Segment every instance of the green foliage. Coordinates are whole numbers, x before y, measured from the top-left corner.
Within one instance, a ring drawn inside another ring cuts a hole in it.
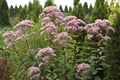
[[[93,8],[91,3],[90,5],[89,10],[90,16],[92,14]]]
[[[54,0],[46,0],[44,7],[46,7],[54,5]]]
[[[10,60],[10,64],[9,65],[11,73],[11,76],[12,80],[31,80],[31,76],[27,76],[27,69],[32,66],[39,66],[41,70],[41,75],[40,77],[44,80],[90,80],[99,79],[103,80],[105,76],[105,74],[104,73],[106,69],[108,69],[106,61],[106,53],[107,49],[105,47],[105,51],[98,51],[98,47],[105,46],[108,44],[106,43],[105,45],[98,41],[89,41],[87,40],[86,31],[80,31],[73,33],[69,33],[69,34],[72,38],[73,39],[69,41],[69,43],[63,46],[56,42],[56,37],[53,35],[48,34],[47,32],[42,34],[41,35],[42,31],[41,28],[43,27],[42,24],[43,24],[42,20],[40,20],[35,24],[33,25],[36,25],[27,31],[23,32],[22,36],[26,36],[25,35],[26,32],[29,36],[26,37],[17,41],[12,47],[8,48],[6,46],[4,43],[2,47],[3,51],[2,53],[6,53],[8,55],[2,55],[4,56],[6,60]],[[40,48],[45,48],[47,47],[52,47],[55,51],[56,56],[55,56],[51,58],[50,59],[48,64],[43,64],[43,61],[37,59],[36,56]],[[78,64],[82,64],[80,63],[86,63],[90,64],[90,67],[85,74],[81,72],[79,73],[77,73],[76,68]],[[56,27],[58,28],[59,32],[65,32],[64,26],[57,25]],[[3,41],[3,38],[1,37],[0,36],[1,40]],[[54,19],[53,22],[55,22]],[[59,29],[60,27],[60,31]]]
[[[92,22],[90,20],[93,8],[91,3],[89,7],[88,6],[87,2],[85,2],[83,6],[84,14],[85,14],[84,19],[85,22],[87,23]]]
[[[12,5],[11,4],[9,11],[10,17],[13,17],[14,15],[14,9]]]
[[[88,5],[86,1],[83,6],[85,13],[86,14],[90,13],[89,12]]]
[[[72,10],[71,5],[69,8],[69,11],[71,14]]]
[[[59,8],[63,13],[63,9],[61,5],[60,4]]]
[[[37,19],[42,10],[42,6],[40,5],[39,0],[34,0],[33,3],[29,2],[28,9],[28,19],[32,20],[36,22],[39,21]]]
[[[32,2],[29,2],[28,7],[26,4],[23,8],[20,4],[19,9],[16,5],[15,8],[12,9],[12,5],[10,9],[10,14],[12,19],[17,19],[17,21],[19,21],[27,19],[34,20],[32,21],[37,22],[38,21],[37,17],[38,18],[40,12],[41,14],[42,9],[42,5],[40,5],[39,0],[34,0],[32,4]]]
[[[33,80],[28,76],[27,71],[27,69],[31,66],[37,66],[42,63],[42,62],[36,59],[35,57],[37,52],[38,52],[38,48],[44,48],[49,46],[53,48],[55,51],[56,56],[50,61],[49,65],[40,67],[42,71],[41,76],[42,76],[42,80],[104,80],[119,80],[120,76],[120,70],[119,66],[120,62],[119,63],[120,57],[119,55],[120,49],[120,6],[117,4],[115,7],[115,0],[112,0],[110,6],[108,4],[105,0],[96,0],[95,7],[93,8],[91,4],[89,8],[88,9],[88,5],[85,1],[83,7],[79,0],[74,0],[74,5],[73,9],[70,7],[65,6],[65,7],[64,11],[63,8],[60,4],[59,9],[63,12],[68,13],[69,15],[71,14],[77,17],[86,21],[86,23],[93,22],[96,18],[103,19],[107,19],[108,17],[109,16],[109,19],[114,27],[116,31],[115,33],[110,33],[111,37],[112,37],[111,42],[110,42],[103,44],[105,47],[105,51],[104,49],[103,54],[100,54],[98,50],[97,50],[99,46],[97,45],[101,42],[95,41],[91,41],[91,42],[86,39],[86,33],[85,31],[77,32],[73,34],[70,33],[70,36],[74,39],[72,40],[71,40],[69,44],[63,47],[58,44],[55,41],[54,43],[55,37],[52,36],[52,37],[48,34],[41,34],[41,30],[40,29],[42,26],[43,22],[40,20],[38,20],[38,16],[42,11],[42,7],[39,2],[39,0],[33,0],[33,4],[31,1],[28,6],[25,5],[24,7],[20,6],[19,5],[19,9],[16,5],[15,8],[12,6],[10,7],[9,12],[11,19],[10,17],[11,22],[15,22],[12,24],[16,24],[17,21],[25,19],[29,19],[34,21],[35,22],[34,26],[35,25],[33,29],[28,32],[29,36],[29,40],[22,40],[16,43],[14,47],[12,48],[6,48],[6,44],[4,44],[4,40],[2,36],[2,35],[5,31],[9,31],[6,28],[0,32],[0,44],[1,42],[0,49],[0,59],[5,59],[10,61],[10,65],[9,63],[8,65],[10,69],[5,72],[8,72],[8,74],[10,70],[12,80]],[[0,0],[0,24],[2,19],[4,16],[4,23],[1,23],[6,25],[10,22],[7,23],[7,20],[9,20],[8,15],[8,8],[4,6],[1,3],[5,2],[5,0]],[[76,65],[80,64],[81,63],[89,63],[91,67],[86,75],[79,73],[76,72]],[[47,0],[44,7],[55,5],[53,0]],[[60,32],[64,32],[64,26],[57,26],[58,30],[60,27]],[[110,16],[108,13],[108,9],[110,14]],[[93,16],[90,18],[91,14]],[[109,44],[108,46],[106,45]],[[108,66],[111,65],[110,67]],[[107,56],[106,55],[107,52]],[[107,61],[106,60],[107,57]]]
[[[13,7],[12,4],[9,9],[10,18],[11,17],[16,17],[18,15],[19,11],[20,9],[21,11],[22,6],[20,4],[19,9],[17,6]]]
[[[77,6],[78,5],[80,0],[74,0],[74,6]]]
[[[83,7],[81,3],[76,3],[78,4],[74,5],[73,9],[71,14],[81,19],[84,19],[84,15],[85,15]]]
[[[120,36],[120,7],[116,5],[115,7],[116,2],[111,2],[110,13],[109,19],[112,23],[112,25],[113,25],[115,29],[115,33],[111,34],[112,38],[111,43],[110,43],[108,48],[109,48],[108,61],[108,63],[111,65],[108,71],[108,73],[107,80],[119,80],[120,76],[120,66],[119,68],[120,64],[120,61],[119,63],[120,57],[119,55],[120,51],[120,40],[119,42]],[[109,61],[110,60],[111,58],[111,61]]]
[[[68,6],[66,5],[64,9],[64,12],[68,13],[69,9],[68,11]]]
[[[8,11],[9,13],[8,6],[6,0],[0,0],[0,24],[1,26],[5,26],[9,25],[9,16],[8,13],[9,15]]]
[[[105,0],[96,0],[94,8],[92,14],[92,19],[91,17],[92,22],[97,19],[107,19],[108,17],[108,8],[107,10],[108,6],[105,5],[108,3],[105,3]]]
[[[20,21],[23,20],[24,20],[28,17],[27,16],[28,11],[27,13],[28,9],[26,4],[23,9],[21,6],[19,9],[19,17]]]

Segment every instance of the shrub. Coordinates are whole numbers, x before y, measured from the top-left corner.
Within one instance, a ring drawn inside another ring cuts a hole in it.
[[[36,80],[87,80],[93,80],[97,78],[99,78],[103,79],[105,70],[107,68],[105,60],[106,55],[107,51],[106,46],[107,48],[107,42],[111,39],[108,34],[108,32],[113,31],[114,33],[114,28],[112,28],[110,22],[107,20],[96,20],[95,23],[87,24],[83,21],[74,16],[66,16],[55,6],[50,6],[45,8],[39,17],[40,19],[38,24],[36,24],[29,20],[24,20],[20,22],[15,26],[14,31],[7,32],[3,34],[4,39],[6,44],[5,49],[6,50],[8,50],[10,54],[6,59],[10,60],[10,65],[12,72],[11,78],[14,80],[15,79],[20,80],[18,79],[31,80],[29,79]],[[103,75],[100,74],[103,73]],[[27,73],[28,70],[28,75]]]

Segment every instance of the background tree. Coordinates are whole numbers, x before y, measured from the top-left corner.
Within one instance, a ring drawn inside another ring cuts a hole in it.
[[[96,0],[94,8],[92,14],[92,18],[91,19],[93,23],[95,21],[93,20],[100,19],[107,19],[108,18],[108,14],[107,7],[105,4],[105,0]]]
[[[67,4],[64,9],[64,12],[68,13],[68,9]]]
[[[89,11],[87,2],[85,2],[83,6],[85,14],[88,14]]]
[[[15,5],[14,12],[14,16],[16,17],[19,13],[20,9],[22,8],[21,4],[18,9],[17,5],[16,7]]]
[[[26,5],[22,8],[20,8],[19,17],[20,21],[23,20],[27,19],[27,14],[28,8],[27,10],[27,5]]]
[[[1,26],[5,26],[9,25],[9,11],[8,6],[6,0],[0,0],[0,24]]]
[[[54,0],[46,0],[44,7],[51,6],[51,5],[55,5],[54,2]]]
[[[90,5],[89,8],[87,3],[84,3],[83,8],[84,6],[84,12],[85,16],[84,14],[84,20],[86,23],[90,23],[91,21],[91,16],[93,8],[91,3]]]
[[[15,16],[14,15],[14,9],[12,5],[11,4],[9,11],[10,18],[11,17]]]
[[[90,4],[89,11],[89,15],[91,15],[93,10],[93,8],[92,4]]]
[[[69,13],[73,12],[72,11],[72,7],[70,5],[69,9]]]
[[[29,11],[28,15],[28,19],[30,19],[36,22],[38,21],[38,17],[39,15],[42,11],[42,6],[40,4],[39,0],[33,0],[33,3],[29,2],[28,9],[28,13]]]
[[[74,0],[74,1],[73,5],[76,6],[79,4],[80,0]]]
[[[63,12],[62,4],[61,6],[60,4],[59,9]]]
[[[112,35],[111,45],[110,43],[109,48],[108,61],[110,65],[109,71],[108,69],[108,73],[107,80],[119,80],[120,78],[120,66],[119,68],[120,64],[120,55],[119,57],[120,53],[120,7],[116,5],[115,7],[116,2],[114,5],[113,1],[110,8],[110,14],[109,19],[112,23],[112,25],[115,29],[115,33],[109,35]]]
[[[33,8],[31,7],[33,7],[33,3],[31,2],[29,2],[28,6],[28,10],[29,12],[32,11]]]
[[[82,4],[79,2],[81,0],[74,0],[74,6],[71,14],[78,17],[79,18],[84,19],[84,12]]]

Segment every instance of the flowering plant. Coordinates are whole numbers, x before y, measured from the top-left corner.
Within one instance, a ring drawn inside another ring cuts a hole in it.
[[[96,75],[100,77],[101,79],[101,76],[99,76],[99,71],[101,71],[97,69],[104,69],[102,64],[105,63],[103,58],[105,57],[107,42],[111,39],[108,35],[109,30],[114,32],[114,28],[112,28],[110,22],[107,20],[101,20],[99,19],[94,22],[96,23],[88,24],[74,16],[66,16],[55,6],[48,6],[50,7],[46,7],[40,15],[39,18],[40,18],[40,22],[35,24],[31,21],[29,20],[24,20],[20,22],[14,27],[14,31],[7,32],[3,34],[4,40],[6,45],[5,47],[10,53],[9,57],[6,58],[11,61],[11,67],[13,71],[13,73],[10,78],[17,79],[21,79],[30,80],[28,79],[37,80],[77,80],[81,79],[86,80],[90,78],[91,79],[95,78]]]

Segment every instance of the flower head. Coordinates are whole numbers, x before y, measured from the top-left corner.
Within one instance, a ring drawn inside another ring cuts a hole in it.
[[[49,23],[45,24],[45,25],[41,30],[44,32],[48,32],[50,34],[56,34],[57,33],[57,29],[55,25],[52,23]]]
[[[64,25],[65,23],[65,21],[63,17],[59,16],[55,19],[55,23],[58,25]]]
[[[97,24],[98,24],[101,29],[106,29],[110,27],[111,25],[110,21],[106,20],[107,19],[101,20],[102,19],[98,19],[94,22]]]
[[[56,12],[60,12],[60,10],[55,6],[48,6],[50,7],[46,7],[43,11],[45,13]]]
[[[37,74],[41,72],[39,68],[37,67],[32,67],[28,68],[28,75],[32,76]]]
[[[5,33],[4,32],[3,36],[5,40],[4,40],[8,47],[11,47],[16,41],[19,36],[16,32],[12,31],[10,31]]]
[[[93,24],[91,28],[88,29],[90,30],[86,31],[91,34],[97,34],[100,30],[101,29],[97,26]]]
[[[51,58],[55,56],[54,52],[55,52],[52,48],[48,47],[46,48],[40,49],[37,54],[36,57],[38,59],[43,61],[43,63],[48,63],[50,59]]]
[[[109,40],[110,40],[112,39],[108,36],[103,36],[101,40],[101,41],[106,42]]]
[[[73,20],[77,20],[77,17],[75,16],[67,16],[66,15],[65,20],[67,23]]]
[[[85,63],[81,63],[83,64],[79,64],[77,67],[77,72],[79,73],[80,72],[84,74],[87,73],[87,72],[90,67],[90,65]]]
[[[94,37],[96,41],[96,39],[99,41],[105,42],[111,39],[110,38],[109,36],[104,36],[110,31],[116,32],[115,31],[113,27],[111,27],[111,25],[110,21],[106,20],[97,19],[95,22],[96,23],[89,24],[84,27],[84,30],[88,33],[86,34],[94,35],[93,39]],[[90,38],[90,37],[89,36],[89,38]]]
[[[34,80],[39,80],[41,72],[40,68],[38,67],[31,67],[29,68],[28,69],[28,75],[32,77],[33,80],[36,79]]]
[[[78,19],[76,18],[78,17],[72,16],[66,16],[65,18],[66,24],[67,24],[65,28],[69,31],[67,32],[74,32],[79,31],[83,31],[83,29],[84,29],[82,25],[86,25],[85,24],[82,20]]]
[[[77,20],[73,19],[75,20],[71,20],[71,21],[67,23],[66,30],[67,28],[68,32],[75,32],[80,30],[83,31],[83,27],[81,26],[80,28],[79,24],[80,24]]]
[[[33,22],[29,20],[24,20],[20,22],[14,27],[16,31],[21,31],[25,30],[25,31],[34,27]]]
[[[89,39],[91,41],[93,37],[93,35],[89,34],[87,34],[88,41]]]
[[[54,17],[55,18],[59,16],[64,16],[62,12],[55,6],[48,6],[50,7],[46,7],[43,11],[43,12],[47,18],[48,17],[53,18]]]
[[[68,41],[72,39],[68,34],[67,32],[62,32],[56,35],[56,41],[58,41],[60,45],[66,45],[64,44],[68,43]]]

